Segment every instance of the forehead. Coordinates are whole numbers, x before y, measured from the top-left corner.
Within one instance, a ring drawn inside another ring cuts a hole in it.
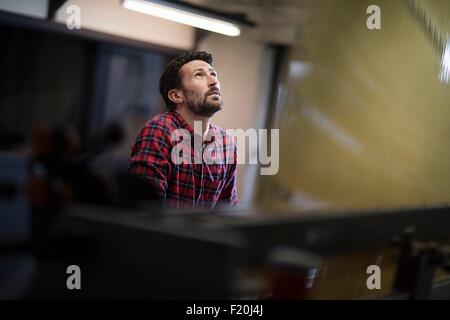
[[[185,64],[181,67],[181,71],[186,74],[194,71],[198,69],[202,69],[206,70],[213,69],[211,65],[206,62],[202,60],[194,60]]]

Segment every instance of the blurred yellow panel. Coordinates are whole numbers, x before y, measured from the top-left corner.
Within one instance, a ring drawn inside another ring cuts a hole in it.
[[[257,200],[262,206],[313,209],[355,209],[407,207],[448,204],[450,197],[450,80],[450,1],[442,0],[417,1],[403,0],[370,1],[360,0],[317,0],[314,4],[307,28],[299,31],[295,47],[291,50],[287,67],[287,98],[278,116],[280,120],[275,126],[280,128],[280,167],[277,176],[260,176],[261,184]],[[365,23],[371,15],[365,12],[370,5],[377,5],[381,12],[381,29],[370,30]]]

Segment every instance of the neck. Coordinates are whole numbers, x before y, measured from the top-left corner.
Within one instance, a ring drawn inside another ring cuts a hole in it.
[[[198,116],[192,113],[187,107],[183,106],[184,107],[177,107],[176,111],[186,122],[193,130],[194,128],[194,122],[197,121],[201,121],[202,125],[202,136],[204,140],[206,139],[208,132],[211,119],[211,117],[206,117]]]

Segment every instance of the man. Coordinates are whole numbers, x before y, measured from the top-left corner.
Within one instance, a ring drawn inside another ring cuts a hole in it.
[[[177,57],[168,64],[160,79],[160,92],[169,111],[159,114],[147,122],[140,131],[132,148],[130,174],[145,178],[156,190],[158,196],[166,206],[189,208],[198,208],[213,209],[219,203],[234,205],[238,204],[236,188],[237,163],[236,148],[232,137],[224,130],[210,123],[212,116],[223,107],[223,103],[217,74],[212,65],[213,59],[210,53],[195,51]]]

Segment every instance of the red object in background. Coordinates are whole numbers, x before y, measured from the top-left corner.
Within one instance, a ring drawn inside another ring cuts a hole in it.
[[[270,272],[271,284],[271,293],[268,299],[275,299],[298,300],[305,299],[307,294],[307,289],[306,285],[308,280],[308,276],[306,271],[302,272],[294,270],[288,270],[278,269]]]

